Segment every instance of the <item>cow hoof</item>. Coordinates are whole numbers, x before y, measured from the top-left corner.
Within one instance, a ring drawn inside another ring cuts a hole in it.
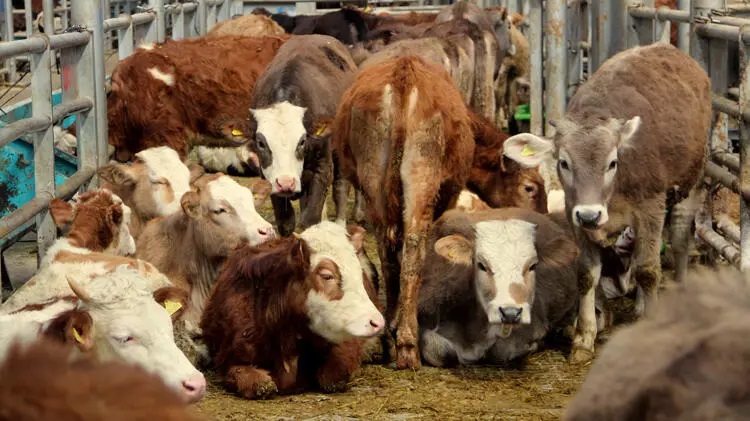
[[[321,389],[322,389],[324,393],[340,393],[349,390],[348,381],[339,381],[335,382],[329,384],[321,385]]]
[[[418,355],[416,347],[404,347],[397,350],[397,356],[396,367],[398,370],[409,369],[419,369],[421,366],[421,362]]]
[[[592,361],[594,358],[594,353],[589,350],[581,348],[574,348],[571,353],[568,361],[572,364],[580,364]]]
[[[254,389],[245,395],[246,398],[251,399],[267,399],[271,397],[276,394],[278,390],[277,386],[273,380],[269,379],[262,382],[257,383],[253,389]]]

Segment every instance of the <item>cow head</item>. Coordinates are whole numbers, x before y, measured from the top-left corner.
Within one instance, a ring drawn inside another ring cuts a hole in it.
[[[330,221],[324,221],[305,230],[300,236],[310,248],[310,271],[309,276],[313,286],[307,295],[306,305],[312,331],[334,343],[339,343],[350,338],[366,338],[379,334],[385,326],[385,319],[369,297],[363,283],[363,271],[354,246],[350,241],[346,228]]]
[[[195,228],[196,240],[201,243],[202,250],[210,256],[225,257],[234,249],[245,243],[255,245],[274,237],[275,233],[273,226],[259,215],[254,205],[254,199],[252,190],[242,186],[230,177],[220,173],[200,177],[194,184],[193,189],[182,197],[181,202],[184,213],[195,222]]]
[[[166,146],[160,146],[143,150],[135,154],[135,159],[132,165],[112,163],[100,167],[97,174],[110,185],[110,189],[121,197],[126,204],[132,208],[138,218],[144,222],[157,217],[169,215],[180,210],[180,199],[190,188],[191,179],[200,174],[200,167],[188,168],[181,160],[176,151]]]
[[[175,287],[163,287],[152,293],[145,288],[146,281],[138,270],[123,264],[112,272],[92,278],[84,287],[71,278],[67,278],[71,289],[80,301],[77,310],[87,312],[94,324],[89,330],[79,330],[73,326],[69,332],[74,341],[91,349],[101,361],[117,360],[138,366],[157,376],[189,402],[196,402],[204,396],[206,385],[204,377],[188,360],[175,344],[172,321],[187,304],[187,293]]]
[[[118,196],[105,189],[89,191],[79,195],[72,201],[68,202],[55,198],[50,203],[50,212],[54,222],[60,228],[69,228],[66,238],[73,246],[87,249],[91,251],[127,256],[135,253],[135,242],[128,228],[131,216],[131,211]]]
[[[584,127],[567,119],[553,124],[556,129],[555,139],[544,139],[528,133],[515,135],[506,141],[504,151],[505,155],[527,167],[534,167],[548,159],[556,159],[558,175],[564,191],[566,212],[569,218],[575,226],[590,230],[600,229],[608,220],[608,206],[615,189],[616,176],[618,169],[618,157],[624,149],[632,146],[632,142],[641,124],[641,118],[636,116],[628,120],[610,119],[598,125]]]
[[[501,7],[500,10],[489,11],[492,23],[492,27],[498,42],[498,50],[500,53],[498,56],[498,60],[502,60],[503,57],[515,55],[516,49],[515,45],[512,42],[510,33],[511,33],[512,20],[508,13],[507,8]]]
[[[250,144],[252,150],[258,157],[262,174],[272,185],[272,194],[282,196],[293,196],[302,192],[301,179],[306,151],[328,142],[331,134],[331,124],[320,122],[313,122],[306,108],[285,101],[273,104],[269,107],[250,110],[255,132]]]

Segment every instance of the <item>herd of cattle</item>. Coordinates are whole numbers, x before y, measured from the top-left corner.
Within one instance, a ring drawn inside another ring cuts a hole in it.
[[[539,350],[548,335],[560,333],[572,340],[571,362],[592,361],[597,332],[610,326],[602,297],[636,292],[636,313],[657,312],[612,339],[568,413],[568,419],[646,419],[657,412],[667,417],[699,407],[697,402],[712,397],[701,413],[728,416],[745,384],[716,386],[747,367],[746,345],[722,335],[741,335],[748,309],[746,284],[729,276],[713,281],[714,289],[690,280],[687,271],[693,220],[704,195],[703,174],[707,135],[712,121],[709,78],[697,62],[669,44],[632,48],[610,58],[573,96],[553,138],[504,131],[528,87],[528,45],[514,24],[522,18],[460,0],[436,14],[377,15],[351,7],[320,16],[273,15],[262,9],[218,24],[204,37],[143,46],[115,67],[108,95],[109,140],[116,160],[97,170],[104,188],[79,194],[70,203],[54,198],[49,210],[62,235],[48,251],[37,273],[0,306],[0,419],[39,419],[53,413],[56,419],[190,419],[180,402],[198,402],[206,393],[206,379],[196,367],[216,369],[228,389],[250,400],[313,389],[344,391],[363,362],[394,361],[397,368],[507,363]],[[661,275],[662,229],[669,228],[679,289],[657,304]],[[547,161],[554,162],[565,203],[548,202],[551,182],[538,168]],[[364,249],[365,223],[374,230],[381,264],[380,276]],[[243,187],[227,174],[261,176],[265,180]],[[274,223],[265,220],[256,209],[270,196]],[[337,222],[327,221],[326,196],[332,188]],[[347,225],[349,191],[355,190],[355,224]],[[727,361],[720,352],[730,346],[740,355]],[[185,162],[194,147],[200,164]],[[385,309],[379,301],[380,286],[385,287]],[[299,200],[299,222],[291,202]],[[183,399],[160,389],[162,383]],[[124,408],[118,394],[129,397]]]

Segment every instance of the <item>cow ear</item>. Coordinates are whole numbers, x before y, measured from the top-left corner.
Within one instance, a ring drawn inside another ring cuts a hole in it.
[[[55,197],[50,203],[49,208],[53,221],[58,228],[63,228],[69,225],[73,222],[75,215],[75,211],[76,209],[74,205]]]
[[[366,230],[362,227],[358,225],[348,225],[347,228],[350,243],[354,246],[356,252],[359,253],[363,250],[364,246],[365,236]]]
[[[97,175],[102,179],[114,186],[132,188],[136,183],[136,178],[132,172],[132,169],[127,165],[115,163],[111,163],[100,167],[97,171]]]
[[[190,218],[197,219],[200,217],[200,194],[196,191],[191,190],[183,195],[181,199],[181,206],[186,215],[188,215]]]
[[[88,312],[79,310],[75,310],[70,312],[64,327],[64,334],[65,342],[72,344],[84,352],[90,351],[93,347],[94,343],[94,333],[93,320]]]
[[[471,265],[473,261],[473,246],[470,240],[459,234],[451,234],[437,240],[434,245],[434,249],[437,254],[454,264]]]
[[[124,212],[121,204],[115,204],[110,206],[107,210],[106,217],[107,222],[111,227],[115,228],[119,227],[123,219]]]
[[[238,145],[246,144],[253,136],[253,132],[252,134],[250,121],[245,119],[227,119],[219,124],[219,131],[224,138]]]
[[[555,147],[553,142],[534,135],[529,133],[522,133],[511,137],[504,142],[503,147],[503,154],[523,166],[529,168],[537,167],[543,162],[552,157]]]
[[[618,148],[625,148],[633,146],[633,140],[641,125],[642,119],[638,116],[636,116],[626,121],[622,120],[616,120],[616,126],[620,136],[618,144]]]
[[[171,286],[168,286],[157,289],[153,294],[155,301],[164,307],[172,319],[173,321],[178,319],[183,315],[188,304],[188,296],[187,292],[179,288]]]
[[[310,134],[311,138],[320,140],[324,140],[330,137],[332,133],[332,119],[327,118],[316,121]]]
[[[190,181],[189,181],[191,184],[195,182],[200,177],[205,174],[205,170],[204,167],[197,163],[192,162],[187,165],[190,175]]]

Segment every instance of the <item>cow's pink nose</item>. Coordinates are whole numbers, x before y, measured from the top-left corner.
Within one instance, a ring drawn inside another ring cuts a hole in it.
[[[292,192],[295,190],[296,184],[294,177],[281,177],[274,180],[279,190],[283,192]]]
[[[259,235],[263,238],[273,238],[274,236],[274,232],[273,228],[259,228],[258,231]]]
[[[206,392],[206,382],[203,374],[199,373],[195,375],[182,382],[183,389],[183,393],[185,397],[189,403],[194,403],[200,401],[204,396]]]
[[[384,324],[384,320],[371,319],[369,322],[371,327],[373,328],[374,332],[378,332],[383,328]]]

